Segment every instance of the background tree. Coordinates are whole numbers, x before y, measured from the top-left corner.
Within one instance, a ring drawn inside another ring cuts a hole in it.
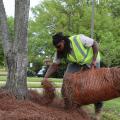
[[[7,81],[5,86],[5,90],[6,89],[13,93],[18,99],[22,99],[26,98],[27,94],[27,84],[26,80],[27,72],[27,67],[28,63],[27,58],[27,30],[28,22],[29,6],[30,0],[15,0],[15,12],[14,29],[14,35],[13,39],[9,36],[10,32],[8,32],[7,18],[6,15],[4,7],[3,0],[0,0],[0,22],[1,32],[3,44],[3,49],[6,62],[8,69],[8,74]]]
[[[9,35],[10,39],[13,39],[14,35],[14,28],[13,30],[14,26],[14,21],[13,17],[8,17],[7,19],[8,27]],[[0,42],[0,66],[3,66],[1,67],[5,66],[4,58],[4,54],[2,44],[2,38],[0,38],[1,39]],[[0,35],[0,37],[1,37],[1,36]]]
[[[0,37],[0,66],[3,66],[4,64],[3,60],[4,62],[4,56],[2,46],[2,41]]]
[[[91,18],[91,1],[83,0],[82,1],[78,0],[77,1],[73,0],[45,0],[34,8],[33,7],[34,20],[31,21],[30,25],[30,29],[29,29],[31,33],[30,40],[35,41],[32,43],[37,43],[36,51],[39,47],[42,47],[45,52],[45,56],[46,55],[50,55],[53,56],[54,52],[51,52],[55,50],[51,46],[51,38],[50,36],[55,33],[61,31],[68,35],[80,34],[81,33],[90,36]],[[94,35],[94,39],[95,39],[99,42],[102,61],[107,65],[105,66],[116,66],[120,65],[120,54],[118,51],[120,50],[119,45],[120,45],[119,41],[120,33],[119,27],[120,29],[120,23],[119,8],[116,6],[119,6],[119,0],[116,0],[115,5],[112,0],[100,1],[102,0],[100,0],[98,5],[98,1],[95,1],[95,17],[94,22],[95,20]],[[36,35],[34,35],[35,39],[33,37],[33,33],[34,31]],[[46,47],[43,47],[43,44],[47,46],[47,49],[45,49]],[[117,13],[117,16],[113,15],[113,13]],[[49,54],[47,50],[48,48],[50,49]],[[31,45],[34,46],[33,44]]]

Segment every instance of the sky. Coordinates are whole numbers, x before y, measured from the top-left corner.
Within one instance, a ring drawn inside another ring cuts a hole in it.
[[[5,9],[7,16],[14,16],[14,12],[15,0],[3,0],[5,8]],[[40,3],[41,0],[30,0],[30,8],[35,6]],[[30,9],[30,13],[29,14],[31,18],[32,16],[31,10]]]

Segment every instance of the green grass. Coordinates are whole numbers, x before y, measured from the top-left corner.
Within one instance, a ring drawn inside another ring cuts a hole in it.
[[[104,102],[104,104],[102,116],[102,120],[120,120],[120,98],[118,98]]]
[[[0,76],[6,76],[8,74],[5,72],[0,72]]]
[[[0,69],[0,76],[6,76],[7,74],[8,73],[4,70],[6,69]]]
[[[112,100],[106,101],[104,101],[103,107],[102,116],[101,120],[120,120],[120,98],[117,98]],[[91,105],[83,106],[84,108],[89,110],[91,115],[94,115],[94,106],[92,103]]]
[[[5,68],[2,68],[0,65],[0,74],[2,72],[6,72],[7,73]]]
[[[41,77],[27,77],[27,81],[30,82],[40,82],[44,79]],[[50,78],[48,79],[54,82],[62,82],[63,80],[62,79],[54,78]],[[6,81],[7,79],[7,77],[5,76],[0,76],[0,81]]]
[[[0,81],[6,81],[7,77],[8,76],[1,76],[0,74]]]
[[[27,86],[28,84],[28,88],[42,88],[42,87],[41,83],[29,83],[28,81]],[[54,87],[57,88],[61,88],[61,85],[55,84],[54,82]],[[5,82],[0,82],[0,87],[5,85]]]
[[[44,79],[41,77],[27,77],[27,80],[30,82],[40,82]],[[54,82],[62,82],[63,80],[62,79],[54,78],[50,78],[48,79]]]
[[[27,81],[28,88],[42,88],[41,83],[41,82],[43,79],[44,78],[33,77],[29,77],[28,76]],[[57,88],[61,88],[61,84],[59,83],[62,83],[62,79],[53,78],[49,78],[51,79],[49,80],[53,82],[55,87]],[[7,77],[5,76],[0,76],[0,86],[4,86],[6,82]]]

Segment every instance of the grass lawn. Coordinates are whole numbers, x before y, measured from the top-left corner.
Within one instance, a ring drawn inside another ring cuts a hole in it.
[[[118,98],[116,99],[115,99],[104,102],[104,105],[102,115],[102,119],[100,120],[120,120],[120,99]],[[30,88],[41,88],[41,83],[39,82],[41,82],[43,78],[35,77],[29,77],[27,78],[28,82],[27,80],[28,86]],[[55,87],[58,88],[60,88],[61,87],[62,79],[51,78],[50,80],[54,82],[55,83]],[[6,80],[6,76],[2,75],[4,76],[0,76],[0,86],[5,84]],[[88,107],[86,108],[93,112],[92,115],[94,112],[94,107],[93,105],[89,105],[85,107]],[[59,92],[58,94],[60,94]]]
[[[34,77],[27,77],[27,80],[28,88],[39,88],[43,87],[41,86],[41,82],[43,79],[44,78]],[[49,79],[55,84],[53,85],[57,88],[61,88],[62,80],[63,79],[51,78]],[[0,76],[0,86],[3,86],[5,84],[7,77],[5,76]]]
[[[40,82],[44,79],[41,77],[27,77],[27,81],[30,82]],[[51,81],[56,82],[62,82],[62,79],[54,78],[50,78]],[[7,77],[5,76],[1,76],[0,74],[0,83],[2,81],[6,81]]]
[[[104,101],[103,110],[102,115],[102,119],[100,120],[120,120],[120,98],[117,98],[112,100],[106,101]],[[94,114],[94,105],[92,104],[90,105],[85,106],[85,109],[87,109],[93,112],[90,114]]]

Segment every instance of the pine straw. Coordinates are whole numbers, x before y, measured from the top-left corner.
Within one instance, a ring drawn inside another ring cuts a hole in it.
[[[42,83],[43,87],[43,91],[44,89],[43,93],[43,97],[45,104],[49,104],[53,102],[54,99],[56,94],[55,93],[55,88],[51,81],[48,81],[46,80]]]
[[[73,103],[80,105],[95,103],[101,101],[109,100],[120,96],[120,68],[101,68],[99,69],[95,69],[84,71],[80,71],[76,73],[66,73],[64,77],[63,90],[63,96],[69,100],[70,104],[75,104]]]
[[[80,108],[80,113],[73,111],[65,111],[63,107],[63,101],[56,99],[53,102],[50,106],[43,104],[44,103],[43,96],[38,94],[38,93],[33,91],[29,91],[30,99],[30,100],[21,101],[16,100],[14,96],[5,91],[1,91],[0,89],[0,120],[90,120],[86,112],[81,109]]]
[[[31,99],[33,102],[36,101],[34,102],[39,103],[43,105],[50,105],[53,101],[56,96],[55,90],[54,86],[51,81],[49,81],[45,80],[42,84],[43,88],[43,95],[42,96],[38,95],[40,96],[37,95],[39,94],[33,91],[29,92],[30,101]]]

